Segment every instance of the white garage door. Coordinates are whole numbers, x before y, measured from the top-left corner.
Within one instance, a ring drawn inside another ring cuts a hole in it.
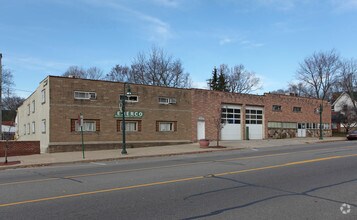
[[[221,140],[241,140],[241,111],[240,106],[228,105],[223,105],[221,111],[221,121],[224,125],[221,131]]]
[[[263,139],[263,108],[253,107],[247,107],[245,112],[246,120],[246,127],[250,128],[249,129],[249,139]]]

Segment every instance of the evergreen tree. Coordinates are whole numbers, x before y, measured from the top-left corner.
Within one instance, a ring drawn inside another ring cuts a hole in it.
[[[217,90],[222,91],[228,91],[228,80],[226,78],[226,74],[225,76],[223,68],[220,68],[220,73],[218,77]]]
[[[215,66],[212,72],[212,78],[210,79],[208,79],[208,85],[211,91],[212,90],[218,90],[218,78],[217,69]]]

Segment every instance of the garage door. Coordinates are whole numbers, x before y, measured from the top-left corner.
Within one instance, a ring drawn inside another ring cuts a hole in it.
[[[263,108],[257,107],[247,107],[245,111],[246,121],[246,127],[249,127],[249,139],[263,139]]]
[[[223,105],[221,111],[221,121],[224,125],[221,131],[221,140],[241,140],[241,108],[240,106],[230,105]]]

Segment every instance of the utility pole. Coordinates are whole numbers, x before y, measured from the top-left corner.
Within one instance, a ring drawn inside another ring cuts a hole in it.
[[[2,132],[2,108],[3,110],[2,103],[2,82],[3,78],[2,71],[2,53],[0,53],[0,137],[1,141],[3,139]]]

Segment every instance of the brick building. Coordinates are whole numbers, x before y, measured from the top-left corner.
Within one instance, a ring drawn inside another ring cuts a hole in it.
[[[218,126],[222,126],[220,137],[223,140],[234,140],[318,136],[319,115],[314,113],[321,102],[320,100],[292,96],[272,94],[256,95],[238,94],[196,89],[183,89],[131,84],[131,95],[127,97],[126,108],[126,138],[128,147],[193,142],[201,138],[216,139]],[[52,76],[48,76],[40,84],[34,93],[29,96],[18,110],[17,121],[19,140],[33,141],[40,140],[41,152],[54,152],[76,150],[81,149],[81,133],[78,125],[80,113],[84,117],[83,134],[86,149],[106,149],[120,147],[122,142],[121,119],[119,109],[120,99],[124,97],[124,84],[120,82],[114,82]],[[323,102],[325,109],[323,116],[324,135],[330,135],[331,109],[327,102]]]
[[[319,130],[320,122],[319,115],[317,111],[322,102],[324,109],[322,115],[323,136],[331,136],[331,131],[330,127],[331,121],[331,108],[328,102],[319,100],[291,95],[274,94],[266,93],[263,95],[254,95],[231,93],[226,93],[214,91],[192,89],[192,140],[196,140],[202,138],[213,139],[217,139],[217,128],[222,127],[220,136],[222,140],[266,139],[271,138],[313,137],[319,137]],[[217,124],[217,120],[221,122]]]

